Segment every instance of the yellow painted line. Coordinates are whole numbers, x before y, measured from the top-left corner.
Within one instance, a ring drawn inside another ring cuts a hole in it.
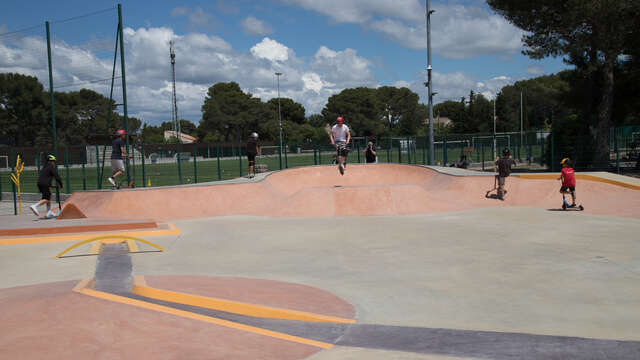
[[[99,241],[103,243],[107,240],[111,240],[116,239],[115,243],[121,243],[128,239],[142,242],[152,246],[156,248],[161,251],[164,251],[164,249],[158,245],[146,240],[139,238],[130,236],[120,235],[115,236],[108,235],[104,236],[100,236],[89,239],[84,240],[77,243],[67,248],[61,252],[55,257],[60,258],[65,254],[75,248],[88,243],[93,242]],[[114,243],[114,241],[110,241],[109,243]]]
[[[133,281],[135,285],[143,286],[147,286],[146,280],[145,279],[143,275],[134,275],[133,277]]]
[[[301,311],[278,308],[252,304],[220,299],[201,296],[153,288],[139,285],[134,283],[132,292],[138,295],[150,298],[204,308],[255,317],[302,321],[352,324],[356,320],[310,313]]]
[[[82,280],[74,287],[73,291],[75,292],[79,292],[84,289],[92,289],[93,287],[93,278],[86,278]]]
[[[124,304],[146,309],[190,319],[205,322],[238,330],[270,337],[278,339],[325,349],[330,349],[334,345],[327,343],[313,340],[255,327],[229,321],[202,315],[142,301],[119,296],[90,289],[84,288],[75,292],[105,300]]]
[[[98,255],[100,251],[102,245],[102,241],[96,241],[91,244],[90,254],[93,255]]]
[[[126,242],[129,249],[129,252],[138,252],[139,250],[137,243],[133,240],[131,239],[127,239]]]
[[[576,173],[576,179],[586,180],[600,182],[627,188],[635,190],[640,190],[640,186],[624,182],[593,175],[587,174],[582,174]],[[518,174],[517,176],[521,178],[528,179],[551,180],[559,178],[559,174]]]
[[[94,233],[87,233],[83,234],[47,236],[39,237],[29,237],[7,238],[0,238],[0,245],[15,245],[22,244],[47,243],[73,241],[83,240],[92,235],[101,236],[121,236],[144,237],[179,235],[182,233],[173,224],[169,223],[168,225],[169,229],[163,230],[139,231],[130,232]]]

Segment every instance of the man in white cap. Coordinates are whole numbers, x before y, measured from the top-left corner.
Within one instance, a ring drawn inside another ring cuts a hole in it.
[[[344,119],[341,115],[337,119],[337,123],[332,127],[330,133],[329,132],[331,144],[335,146],[337,150],[337,154],[338,166],[341,175],[345,175],[344,174],[346,159],[348,152],[348,146],[350,142],[351,138],[350,130],[348,126],[344,123]]]

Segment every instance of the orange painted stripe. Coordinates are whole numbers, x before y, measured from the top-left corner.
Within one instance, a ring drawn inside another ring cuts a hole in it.
[[[88,234],[81,234],[79,235],[63,235],[59,236],[37,237],[4,238],[0,238],[0,245],[17,245],[22,244],[45,243],[75,241],[87,239]],[[169,229],[163,230],[129,232],[107,233],[90,233],[96,236],[120,236],[147,237],[158,236],[179,235],[181,234],[180,230],[176,228],[173,224],[169,223],[168,224]]]
[[[627,188],[635,190],[640,190],[640,186],[624,182],[588,174],[582,174],[576,173],[576,179],[600,182]],[[525,179],[551,180],[558,179],[559,174],[513,174],[519,177]]]
[[[146,302],[119,296],[90,289],[84,288],[75,292],[105,300],[124,304],[146,309],[190,319],[200,321],[261,335],[292,342],[321,348],[326,349],[330,349],[334,345],[327,343],[313,340],[255,327],[229,321],[202,315]]]
[[[245,303],[201,296],[153,288],[139,285],[134,283],[132,292],[145,297],[204,308],[255,317],[302,321],[352,324],[356,320],[299,311]]]
[[[135,223],[103,224],[67,226],[47,227],[28,228],[16,229],[8,229],[0,230],[0,236],[24,236],[43,235],[77,233],[93,232],[112,231],[119,231],[128,230],[157,228],[157,224],[154,222],[137,222]]]

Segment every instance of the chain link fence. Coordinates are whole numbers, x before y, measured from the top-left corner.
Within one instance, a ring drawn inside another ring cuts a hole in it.
[[[153,187],[200,183],[233,179],[247,175],[246,142],[232,142],[181,144],[145,144],[134,141],[129,150],[133,157],[127,161],[127,172],[119,177],[120,185],[125,187],[132,183],[136,187]],[[517,133],[493,134],[452,134],[434,136],[434,165],[465,167],[481,171],[493,171],[493,160],[505,148],[509,148],[513,157],[518,161],[517,171],[559,171],[559,161],[564,157],[572,157],[579,139],[559,143],[550,132],[528,132],[523,134]],[[111,145],[84,145],[80,146],[62,146],[58,148],[58,170],[64,185],[63,196],[77,191],[107,189],[112,188],[107,179],[112,175],[110,160]],[[424,136],[355,138],[351,142],[348,163],[365,163],[365,150],[368,142],[374,143],[377,153],[376,160],[380,163],[429,164],[429,147],[428,138]],[[0,193],[3,201],[14,201],[16,190],[9,176],[14,170],[18,154],[25,165],[21,180],[24,199],[38,199],[37,178],[48,154],[54,153],[52,148],[14,147],[0,147]],[[332,164],[335,160],[335,148],[327,143],[285,143],[282,151],[272,142],[261,142],[261,150],[256,162],[258,171],[269,171],[295,167]],[[621,173],[626,173],[640,170],[640,126],[612,129],[609,164],[576,164],[578,168],[605,170]],[[4,206],[0,214],[12,213],[16,211],[13,206]]]

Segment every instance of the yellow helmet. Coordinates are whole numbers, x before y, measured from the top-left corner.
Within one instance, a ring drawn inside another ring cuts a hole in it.
[[[570,159],[568,158],[563,158],[560,163],[562,165],[563,165],[568,162],[569,162]]]

